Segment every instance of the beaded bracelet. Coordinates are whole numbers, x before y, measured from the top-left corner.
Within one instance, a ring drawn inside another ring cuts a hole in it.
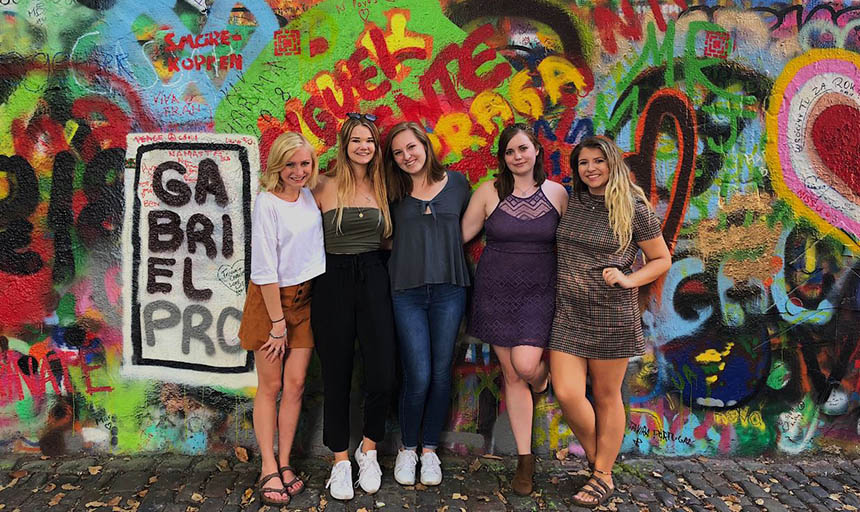
[[[273,338],[274,339],[282,339],[286,337],[286,330],[280,335],[278,336],[274,335],[270,330],[269,336]]]

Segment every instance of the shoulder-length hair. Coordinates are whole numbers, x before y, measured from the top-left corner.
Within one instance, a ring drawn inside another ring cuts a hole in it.
[[[438,182],[444,179],[446,170],[437,157],[430,140],[423,128],[416,122],[401,122],[391,128],[386,138],[386,143],[384,164],[388,182],[389,199],[393,202],[401,199],[412,192],[412,178],[398,166],[394,159],[393,152],[391,146],[394,138],[399,134],[410,129],[424,147],[426,155],[424,167],[421,171],[425,173],[427,180],[432,183]]]
[[[281,173],[287,162],[298,149],[305,148],[310,152],[312,163],[312,170],[306,186],[312,188],[317,184],[319,172],[319,166],[317,154],[310,142],[301,134],[296,132],[286,132],[277,137],[273,142],[268,153],[266,168],[261,174],[259,182],[261,190],[272,192],[283,192],[285,184],[281,178]]]
[[[536,155],[535,164],[533,170],[533,179],[539,188],[546,179],[546,175],[543,164],[543,149],[536,136],[532,128],[525,124],[521,123],[517,123],[505,128],[501,133],[499,137],[497,152],[497,159],[499,163],[499,173],[495,176],[494,187],[496,188],[500,201],[512,194],[514,189],[514,177],[505,160],[505,154],[511,139],[519,133],[523,133],[529,139],[536,149]]]
[[[578,167],[578,162],[581,151],[585,148],[597,149],[601,151],[606,159],[609,170],[609,176],[605,192],[605,202],[609,215],[609,225],[619,244],[618,253],[623,252],[628,247],[632,240],[632,223],[636,201],[641,200],[651,209],[651,204],[643,189],[636,184],[631,177],[630,169],[624,160],[620,149],[611,139],[601,136],[592,136],[579,143],[570,155],[570,164],[572,172],[573,190],[580,201],[583,191],[588,192],[588,188],[579,176]]]
[[[388,237],[392,232],[392,224],[388,204],[388,197],[387,186],[382,164],[381,136],[377,127],[373,122],[362,116],[357,118],[349,117],[344,121],[338,134],[336,159],[331,174],[337,186],[337,202],[335,220],[336,229],[340,231],[344,208],[348,200],[354,197],[356,188],[355,172],[347,152],[349,141],[354,129],[359,126],[365,126],[370,132],[374,141],[375,149],[373,157],[367,165],[367,175],[372,185],[374,196],[380,212],[380,222],[384,223],[383,236]]]

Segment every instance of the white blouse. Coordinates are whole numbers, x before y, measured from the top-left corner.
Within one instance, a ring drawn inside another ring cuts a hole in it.
[[[309,189],[303,188],[296,202],[289,202],[279,198],[270,192],[260,192],[257,197],[252,219],[251,262],[251,281],[258,285],[277,283],[281,287],[296,285],[309,280],[325,272],[325,255],[322,219],[321,214]]]

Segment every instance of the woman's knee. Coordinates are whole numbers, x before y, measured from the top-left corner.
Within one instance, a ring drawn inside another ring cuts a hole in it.
[[[284,378],[282,393],[282,400],[285,399],[297,400],[301,398],[304,392],[305,386],[305,375],[295,376],[288,376]]]
[[[259,379],[256,395],[261,397],[275,400],[281,391],[282,386],[280,378]]]
[[[580,400],[586,400],[584,382],[580,383],[568,379],[560,378],[554,378],[552,383],[553,389],[553,393],[557,400],[562,403],[571,403]]]

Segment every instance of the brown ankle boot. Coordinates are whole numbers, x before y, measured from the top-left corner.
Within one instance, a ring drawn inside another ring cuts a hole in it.
[[[530,495],[533,489],[533,477],[535,466],[534,454],[528,454],[526,455],[518,455],[518,462],[516,472],[511,483],[512,489],[519,495],[525,496]]]

